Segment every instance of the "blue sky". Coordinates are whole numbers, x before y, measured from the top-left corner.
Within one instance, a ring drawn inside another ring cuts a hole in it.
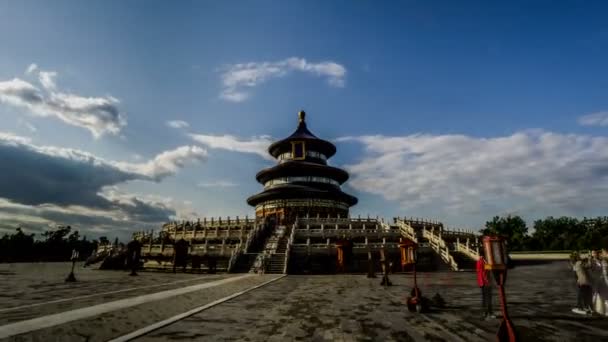
[[[452,2],[292,1],[188,2],[122,1],[25,1],[0,3],[0,156],[6,161],[0,181],[0,229],[13,229],[18,223],[33,231],[64,222],[92,235],[127,236],[130,230],[156,228],[168,218],[253,214],[244,198],[261,190],[253,175],[273,162],[263,157],[266,144],[291,134],[297,123],[297,111],[305,108],[310,128],[316,135],[337,142],[338,152],[331,162],[352,172],[344,190],[361,198],[352,214],[392,216],[423,216],[442,220],[448,225],[478,228],[494,214],[519,213],[530,221],[547,215],[604,216],[608,197],[608,137],[608,26],[604,2]],[[69,191],[58,191],[60,181],[69,179]]]

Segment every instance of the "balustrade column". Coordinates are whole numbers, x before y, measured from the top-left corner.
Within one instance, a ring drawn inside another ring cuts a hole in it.
[[[152,249],[153,239],[154,235],[153,230],[150,230],[150,236],[148,252],[151,253]]]

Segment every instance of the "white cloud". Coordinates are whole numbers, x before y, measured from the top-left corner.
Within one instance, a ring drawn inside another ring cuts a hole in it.
[[[26,74],[31,74],[37,70],[38,69],[38,65],[34,63],[33,63],[29,65],[26,71]]]
[[[182,146],[173,150],[162,152],[153,159],[144,163],[126,163],[122,162],[116,163],[113,164],[124,170],[147,176],[158,181],[165,177],[176,173],[178,169],[183,168],[185,163],[193,161],[202,161],[206,159],[207,155],[207,151],[197,146]]]
[[[167,121],[166,123],[168,127],[179,129],[184,128],[186,128],[190,126],[188,122],[180,120],[174,120],[170,121]]]
[[[268,160],[275,160],[268,154],[267,149],[272,142],[271,137],[266,135],[260,136],[255,136],[249,139],[243,139],[230,135],[214,135],[192,134],[188,134],[192,139],[212,149],[221,149],[244,153],[251,153],[256,154]]]
[[[41,89],[26,81],[16,78],[5,81],[0,81],[0,102],[17,107],[27,109],[32,114],[44,117],[54,117],[68,124],[89,130],[96,139],[105,134],[118,134],[122,127],[126,125],[126,120],[117,108],[118,100],[112,96],[98,97],[87,97],[57,90],[55,82],[56,72],[39,70],[34,63],[28,69],[29,74],[38,70],[39,81],[42,86]]]
[[[302,58],[292,57],[284,60],[273,62],[253,62],[229,65],[221,76],[223,88],[220,97],[225,100],[235,102],[241,102],[247,99],[250,94],[242,88],[251,88],[263,83],[270,79],[283,77],[291,72],[296,71],[307,73],[317,76],[326,77],[329,85],[336,87],[345,87],[346,68],[342,65],[331,61],[325,61],[318,63],[311,63]]]
[[[19,144],[29,144],[31,141],[31,139],[27,137],[19,136],[9,132],[0,132],[0,144],[3,144],[15,146]]]
[[[364,147],[364,158],[357,163],[345,166],[353,176],[349,184],[359,190],[380,195],[388,200],[397,202],[405,210],[429,208],[455,216],[485,213],[488,217],[506,211],[527,213],[538,216],[548,214],[556,215],[567,214],[575,215],[592,211],[598,213],[606,210],[608,201],[608,138],[570,134],[566,135],[540,131],[526,131],[503,137],[489,138],[478,138],[462,135],[413,135],[401,137],[372,136],[346,137],[337,140],[361,142]]]
[[[238,184],[230,181],[220,180],[221,181],[207,182],[202,182],[197,184],[198,187],[208,188],[213,187],[234,187],[238,186]]]
[[[46,89],[50,91],[55,90],[56,86],[55,81],[55,77],[57,76],[57,72],[40,71],[39,74],[39,80],[42,86]]]
[[[598,112],[585,115],[581,117],[580,117],[578,121],[580,125],[587,126],[608,126],[608,111],[602,111]]]

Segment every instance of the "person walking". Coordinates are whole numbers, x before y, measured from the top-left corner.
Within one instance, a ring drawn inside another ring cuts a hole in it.
[[[483,256],[480,256],[476,263],[477,283],[481,290],[482,298],[482,309],[484,312],[484,319],[496,318],[492,310],[492,288],[490,283],[489,270],[485,269],[486,262]]]
[[[589,274],[589,264],[587,259],[582,259],[579,257],[576,261],[574,265],[574,271],[576,272],[577,280],[577,307],[571,310],[575,313],[580,314],[592,314],[591,306],[591,302],[592,292],[590,279]]]

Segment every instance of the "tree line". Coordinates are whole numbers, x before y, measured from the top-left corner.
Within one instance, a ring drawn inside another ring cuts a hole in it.
[[[584,250],[608,248],[608,217],[587,218],[581,219],[570,217],[549,217],[534,221],[533,226],[534,230],[530,235],[526,222],[522,217],[514,215],[496,216],[491,220],[487,222],[481,233],[485,235],[501,235],[506,237],[509,250],[514,251],[539,251],[562,250]]]
[[[69,261],[75,248],[79,253],[79,259],[84,260],[94,252],[99,244],[105,244],[110,243],[106,237],[100,237],[99,240],[88,240],[85,235],[81,237],[77,230],[72,231],[71,226],[60,226],[55,229],[46,231],[40,235],[41,239],[36,239],[35,234],[26,234],[21,228],[17,228],[14,234],[4,234],[0,239],[0,262],[25,262],[48,261]]]

